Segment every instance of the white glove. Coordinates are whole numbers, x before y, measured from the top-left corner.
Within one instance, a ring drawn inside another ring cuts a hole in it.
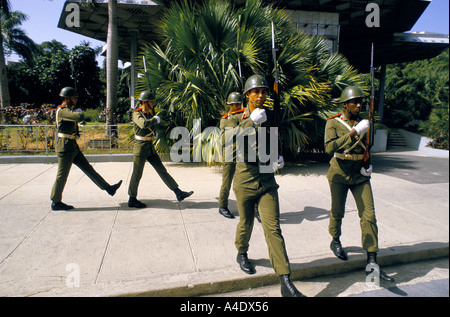
[[[373,170],[372,165],[369,165],[368,169],[366,169],[363,167],[362,166],[360,172],[363,176],[370,177],[371,175]]]
[[[274,171],[275,171],[284,167],[284,160],[283,156],[279,156],[278,160],[275,162],[273,164]]]
[[[77,112],[82,112],[82,109],[80,108],[78,108],[74,111]]]
[[[250,117],[254,124],[257,125],[264,123],[266,120],[267,122],[267,116],[265,110],[260,108],[256,108],[251,114]]]
[[[366,119],[364,119],[355,126],[353,128],[357,133],[359,135],[364,134],[369,129],[370,125],[369,121]]]
[[[152,117],[155,118],[158,124],[159,123],[160,123],[161,120],[159,116],[156,115]]]

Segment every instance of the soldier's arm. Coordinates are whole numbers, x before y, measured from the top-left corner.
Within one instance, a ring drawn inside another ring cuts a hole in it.
[[[342,133],[342,130],[339,134],[340,129],[343,129],[337,124],[341,124],[335,120],[331,119],[327,121],[325,129],[325,135],[324,139],[325,145],[325,150],[328,154],[332,155],[337,152],[341,149],[345,148],[352,144],[353,138],[351,131],[347,133]]]
[[[143,129],[151,127],[157,124],[157,119],[153,117],[149,119],[148,119],[140,112],[134,112],[133,115],[133,121],[139,128]]]
[[[80,122],[84,120],[84,116],[83,112],[79,111],[73,111],[67,108],[61,108],[59,111],[59,115],[58,113],[59,120],[71,121],[76,122]]]

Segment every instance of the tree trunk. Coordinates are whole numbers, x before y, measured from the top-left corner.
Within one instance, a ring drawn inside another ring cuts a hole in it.
[[[107,132],[109,135],[110,128],[115,122],[115,115],[117,103],[117,82],[118,60],[118,42],[117,19],[117,0],[108,0],[108,14],[109,20],[108,27],[107,44],[106,67],[107,86],[106,107],[107,113],[106,124]]]
[[[7,71],[6,63],[4,54],[3,45],[3,41],[1,37],[0,39],[0,86],[1,108],[6,108],[4,107],[10,106],[10,99],[8,82]],[[1,25],[0,27],[0,35],[1,33]]]

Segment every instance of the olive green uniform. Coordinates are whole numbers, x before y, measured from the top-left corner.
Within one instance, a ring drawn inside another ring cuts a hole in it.
[[[246,253],[249,247],[249,242],[252,232],[255,215],[255,204],[257,204],[268,248],[270,260],[272,266],[278,275],[290,274],[290,266],[286,250],[284,239],[281,231],[279,218],[280,216],[278,192],[279,185],[277,184],[273,173],[260,173],[259,164],[264,164],[258,161],[254,163],[248,161],[248,145],[246,141],[244,152],[244,162],[237,162],[234,180],[233,189],[237,198],[238,210],[240,218],[236,232],[235,244],[239,253]],[[246,108],[243,114],[239,119],[239,128],[243,131],[249,127],[254,127],[257,134],[258,132],[257,127],[250,118],[250,110]],[[270,153],[269,144],[269,128],[273,119],[272,111],[266,109],[268,120],[260,126],[266,127],[267,154]]]
[[[82,112],[73,111],[65,106],[59,106],[56,115],[57,130],[58,136],[55,149],[58,157],[58,170],[56,180],[53,186],[50,199],[55,203],[61,202],[62,198],[62,193],[64,189],[72,164],[73,163],[83,171],[100,189],[105,190],[109,185],[94,169],[87,160],[80,150],[76,140],[79,135],[78,122],[82,121],[84,117]]]
[[[153,142],[155,138],[155,133],[152,128],[157,122],[156,118],[152,117],[150,118],[146,117],[152,115],[148,114],[144,114],[140,108],[133,110],[132,120],[134,124],[135,140],[133,148],[133,158],[134,162],[132,175],[130,181],[128,192],[129,196],[135,198],[137,197],[139,183],[142,176],[144,165],[147,160],[153,167],[169,189],[174,190],[178,188],[178,184],[176,182],[170,175],[162,163],[161,160],[154,147]]]
[[[351,137],[349,134],[350,129],[362,120],[360,118],[352,123],[344,114],[328,119],[325,129],[325,149],[328,154],[334,155],[330,162],[330,167],[327,174],[331,193],[331,207],[329,227],[329,233],[334,238],[339,238],[341,234],[341,226],[345,211],[345,207],[348,190],[352,192],[356,203],[360,220],[362,247],[369,252],[378,252],[378,231],[375,214],[373,196],[370,181],[370,177],[364,176],[360,173],[366,141],[365,133],[360,143],[350,149],[360,138],[356,136]],[[342,123],[346,123],[348,127]]]
[[[222,182],[219,194],[219,200],[218,198],[219,207],[228,207],[228,199],[231,186],[233,179],[235,173],[236,165],[235,161],[227,162],[228,158],[225,155],[226,151],[231,151],[234,158],[235,148],[235,142],[229,145],[225,140],[225,133],[227,128],[234,128],[238,125],[239,121],[239,117],[241,117],[244,109],[240,109],[240,110],[229,112],[222,117],[220,121],[220,127],[222,138],[223,148],[222,177]],[[233,148],[225,148],[230,146]]]

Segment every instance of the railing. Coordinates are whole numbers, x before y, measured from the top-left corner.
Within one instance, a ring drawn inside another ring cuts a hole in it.
[[[56,125],[42,125],[32,124],[30,125],[0,125],[0,153],[21,154],[28,153],[49,155],[50,153],[54,153],[57,136]],[[87,153],[118,153],[131,151],[134,137],[133,128],[133,124],[124,124],[122,125],[111,125],[107,129],[105,125],[90,125],[80,126],[80,136],[77,142],[80,148]]]

